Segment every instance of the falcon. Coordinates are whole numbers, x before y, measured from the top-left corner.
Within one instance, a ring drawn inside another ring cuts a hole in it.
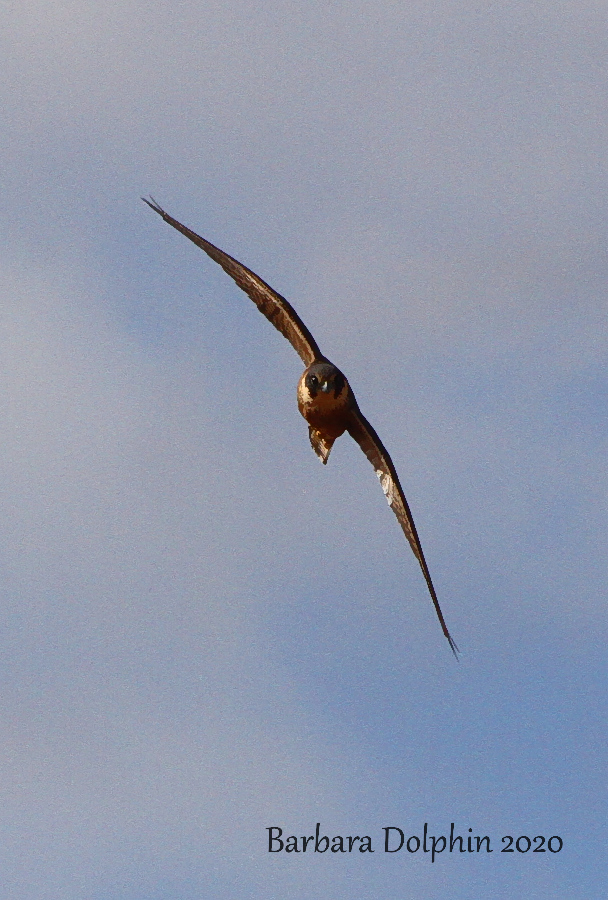
[[[275,291],[252,271],[175,219],[163,210],[153,198],[142,200],[170,225],[207,253],[236,283],[251,299],[265,316],[292,345],[306,366],[297,386],[298,409],[308,424],[310,442],[316,455],[326,464],[335,440],[346,432],[357,442],[375,470],[387,500],[397,519],[419,563],[444,634],[457,659],[458,648],[447,628],[431,578],[411,512],[392,460],[374,429],[361,413],[353,392],[344,374],[322,354],[314,338],[289,302]]]

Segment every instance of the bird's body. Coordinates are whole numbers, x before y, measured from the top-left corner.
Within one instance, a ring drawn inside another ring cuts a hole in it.
[[[342,372],[322,355],[317,343],[289,302],[275,291],[253,272],[166,213],[155,201],[141,198],[169,224],[202,249],[227,272],[250,297],[265,316],[290,342],[306,366],[298,384],[297,395],[299,410],[309,426],[309,437],[313,450],[325,465],[335,440],[347,431],[357,442],[374,467],[385,495],[420,565],[443,631],[455,656],[458,649],[446,626],[410,510],[391,459],[375,431],[361,413],[351,388]]]
[[[353,393],[344,375],[330,362],[315,362],[304,371],[298,383],[297,393],[299,410],[309,425],[309,435],[312,447],[324,464],[326,464],[334,441],[347,430],[353,411],[357,406]]]

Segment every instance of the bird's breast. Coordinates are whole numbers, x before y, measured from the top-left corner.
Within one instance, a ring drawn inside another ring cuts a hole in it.
[[[310,425],[324,435],[335,438],[343,434],[346,429],[352,403],[352,394],[346,381],[337,397],[333,390],[327,391],[318,390],[313,396],[306,385],[304,373],[299,382],[297,392],[299,410],[301,414]]]

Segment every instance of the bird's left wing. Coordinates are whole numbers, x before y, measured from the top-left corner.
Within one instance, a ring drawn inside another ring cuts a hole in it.
[[[430,575],[410,509],[402,489],[393,463],[376,432],[357,407],[352,409],[348,432],[359,445],[373,466],[380,481],[383,490],[389,504],[395,514],[408,541],[422,569],[440,624],[454,654],[457,658],[458,649],[447,628]]]
[[[188,238],[196,245],[202,249],[230,275],[239,287],[246,292],[258,308],[277,329],[292,345],[307,367],[314,361],[324,359],[312,335],[289,302],[275,291],[252,271],[169,215],[152,199],[142,198],[146,204],[161,216],[169,224]]]

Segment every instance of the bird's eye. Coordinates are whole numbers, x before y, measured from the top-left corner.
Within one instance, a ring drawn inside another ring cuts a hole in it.
[[[310,378],[310,384],[314,387],[316,387],[318,384],[318,380],[316,376],[315,375],[311,375]]]

